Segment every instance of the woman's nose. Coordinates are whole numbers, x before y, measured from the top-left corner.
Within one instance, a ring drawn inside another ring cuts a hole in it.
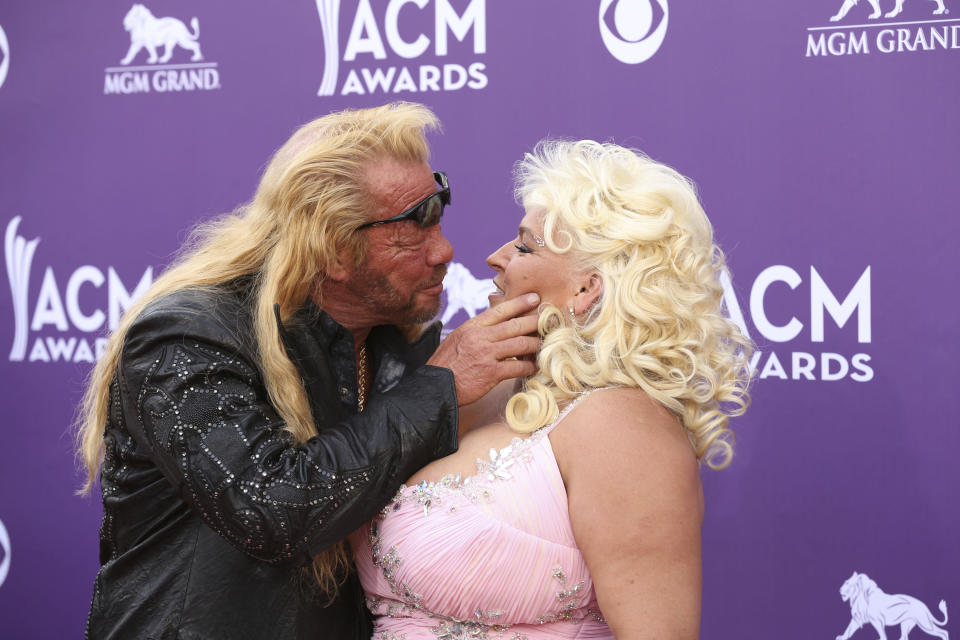
[[[507,242],[486,258],[486,263],[493,269],[497,271],[503,271],[506,260],[505,252],[510,243],[511,242]]]

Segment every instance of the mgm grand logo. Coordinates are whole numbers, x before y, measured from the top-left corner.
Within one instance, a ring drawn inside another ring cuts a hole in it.
[[[829,24],[807,28],[806,57],[828,57],[854,55],[915,53],[939,50],[960,51],[960,19],[946,17],[951,13],[943,0],[933,0],[934,5],[932,15],[922,8],[919,0],[892,0],[892,8],[884,14],[880,0],[866,0],[864,4],[869,5],[871,12],[867,14],[854,10],[859,0],[844,0],[837,13],[829,17]],[[912,15],[904,12],[905,3],[908,9],[919,13]]]
[[[161,93],[215,90],[221,88],[217,63],[204,61],[200,45],[200,28],[198,19],[194,16],[190,21],[190,28],[182,21],[174,17],[156,17],[144,4],[134,4],[123,19],[123,27],[129,33],[130,45],[119,67],[107,67],[105,71],[104,94]],[[131,66],[142,53],[147,54],[143,64]],[[184,53],[189,54],[189,62],[183,62]]]

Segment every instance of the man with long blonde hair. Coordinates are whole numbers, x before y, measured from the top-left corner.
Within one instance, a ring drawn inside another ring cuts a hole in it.
[[[100,559],[86,635],[92,638],[364,638],[371,632],[359,588],[349,569],[342,538],[373,516],[417,469],[457,449],[457,408],[475,401],[501,380],[533,374],[534,364],[522,356],[537,350],[535,300],[514,300],[472,318],[439,345],[439,325],[423,328],[438,312],[443,277],[453,253],[438,224],[451,195],[446,175],[429,167],[425,132],[439,123],[421,104],[395,103],[383,107],[334,113],[302,126],[271,159],[251,204],[198,230],[192,243],[124,318],[95,369],[82,406],[80,449],[88,471],[87,491],[99,476],[104,506]]]

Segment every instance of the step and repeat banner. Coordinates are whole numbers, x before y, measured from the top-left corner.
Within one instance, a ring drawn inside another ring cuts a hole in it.
[[[725,472],[705,471],[703,639],[869,639],[883,633],[948,638],[947,606],[960,613],[960,417],[958,375],[960,196],[960,0],[808,0],[792,3],[727,3],[672,0],[289,0],[279,3],[237,3],[224,0],[70,1],[5,0],[0,6],[0,220],[8,288],[0,297],[3,422],[0,443],[0,638],[76,638],[83,634],[97,564],[100,500],[75,496],[82,480],[73,453],[72,423],[86,376],[121,314],[164,268],[192,225],[248,201],[268,157],[298,125],[326,112],[401,99],[424,102],[438,113],[445,130],[431,138],[434,167],[448,172],[454,197],[443,227],[455,248],[442,317],[451,328],[486,306],[487,255],[515,233],[522,213],[512,198],[511,166],[542,137],[589,138],[637,147],[694,179],[734,275],[725,285],[727,310],[757,344],[752,409],[734,424],[737,456]]]

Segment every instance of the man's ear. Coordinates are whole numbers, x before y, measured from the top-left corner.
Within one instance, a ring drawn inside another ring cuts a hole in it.
[[[335,282],[342,283],[349,279],[353,269],[348,268],[348,265],[338,257],[334,261],[333,263],[327,266],[326,274],[326,278]]]
[[[576,315],[584,314],[594,305],[601,295],[603,291],[603,280],[601,274],[595,271],[585,273],[577,282],[580,287],[573,299],[573,308]]]

